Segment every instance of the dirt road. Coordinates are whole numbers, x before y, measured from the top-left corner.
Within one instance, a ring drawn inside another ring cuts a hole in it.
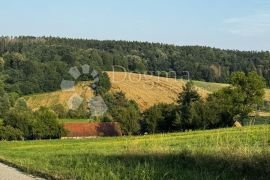
[[[29,175],[23,173],[14,168],[8,166],[1,163],[0,164],[0,180],[36,180],[41,178],[36,178]]]

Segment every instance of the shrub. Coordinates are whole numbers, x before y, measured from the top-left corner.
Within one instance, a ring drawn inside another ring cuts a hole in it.
[[[0,140],[5,140],[9,141],[14,140],[22,140],[23,138],[23,133],[18,129],[16,129],[10,126],[0,126]]]
[[[36,120],[33,114],[29,111],[25,111],[17,110],[13,108],[7,114],[3,121],[3,125],[6,126],[10,126],[16,129],[18,129],[23,133],[23,137],[26,139],[32,139],[33,135],[32,134],[32,130],[33,124]]]
[[[101,117],[100,122],[113,122],[113,118],[109,115],[105,115]]]
[[[57,114],[58,118],[64,118],[68,115],[67,114],[65,107],[61,104],[57,104],[53,106],[52,107],[51,109]]]
[[[49,110],[48,108],[42,107],[39,110],[34,113],[34,114],[37,119],[38,120],[34,123],[33,130],[33,135],[35,139],[54,139],[61,138],[66,133],[62,124],[59,124],[57,120],[57,116],[54,112]]]
[[[25,139],[52,139],[61,138],[66,132],[64,129],[63,125],[58,123],[56,114],[48,109],[43,107],[42,106],[39,110],[34,113],[33,112],[29,110],[15,109],[14,108],[9,111],[7,115],[4,119],[3,122],[3,126],[6,127],[11,127],[22,132],[22,137]]]

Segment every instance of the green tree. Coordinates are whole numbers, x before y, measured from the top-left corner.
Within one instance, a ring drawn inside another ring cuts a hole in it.
[[[141,123],[142,132],[154,133],[169,132],[176,131],[180,130],[181,123],[181,119],[180,115],[177,111],[177,107],[173,104],[157,104],[144,111]]]
[[[246,74],[242,72],[236,72],[231,75],[230,79],[231,85],[220,90],[212,94],[208,97],[207,101],[204,106],[206,114],[207,127],[210,128],[225,127],[232,126],[236,120],[242,122],[242,120],[248,117],[249,113],[257,109],[257,107],[263,103],[263,100],[265,83],[262,77],[260,77],[257,73],[253,72]]]
[[[3,126],[10,126],[16,129],[19,129],[23,134],[24,139],[31,139],[33,138],[32,129],[34,122],[35,124],[36,119],[33,114],[33,113],[29,111],[25,111],[17,110],[14,108],[12,108],[7,114],[4,119],[3,122]]]
[[[230,80],[232,87],[233,87],[231,91],[235,91],[233,93],[235,94],[235,98],[239,98],[234,100],[236,100],[235,104],[240,115],[243,117],[247,116],[255,107],[263,103],[263,99],[265,92],[264,88],[266,87],[265,80],[255,72],[251,72],[247,74],[246,74],[242,72],[236,72],[231,75]],[[245,104],[242,107],[241,104]]]
[[[141,127],[143,132],[154,133],[156,133],[158,130],[158,125],[159,121],[163,120],[165,118],[162,115],[162,113],[160,105],[155,105],[147,109],[143,114],[143,120],[141,122]]]
[[[140,128],[139,124],[140,114],[139,110],[138,109],[135,105],[130,104],[129,106],[125,107],[121,107],[116,110],[117,112],[113,118],[114,118],[114,121],[118,122],[122,131],[123,134],[128,135],[133,135],[137,134]]]
[[[43,107],[42,106],[39,110],[34,113],[35,116],[37,120],[33,129],[33,134],[36,139],[54,139],[61,138],[64,134],[65,136],[65,131],[63,125],[58,122],[57,119],[57,115],[52,111],[47,108]]]
[[[104,94],[110,90],[111,86],[110,78],[109,77],[107,73],[105,72],[99,72],[99,74],[98,78],[99,78],[98,82],[95,83],[95,89],[94,87],[96,94],[102,95],[103,94]]]
[[[6,92],[4,88],[4,82],[3,84],[1,80],[0,82],[0,117],[3,118],[11,106],[10,99],[9,101],[9,96]]]
[[[183,130],[186,129],[190,129],[194,128],[192,116],[192,104],[201,100],[201,98],[197,91],[196,90],[193,84],[194,83],[190,81],[186,83],[187,84],[183,87],[183,91],[179,94],[178,101],[177,101],[179,105],[179,111],[181,115],[181,125]]]
[[[140,116],[140,112],[138,106],[135,101],[126,99],[125,94],[122,92],[117,92],[113,94],[108,93],[104,95],[104,100],[107,106],[108,106],[109,112],[114,122],[118,122],[121,128],[123,134],[128,135],[137,134],[140,128],[139,124]]]

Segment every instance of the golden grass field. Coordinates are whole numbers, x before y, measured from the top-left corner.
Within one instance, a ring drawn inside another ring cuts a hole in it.
[[[50,107],[56,104],[61,104],[65,106],[67,109],[67,102],[72,96],[76,94],[80,96],[85,99],[89,99],[89,98],[94,96],[92,89],[89,87],[90,83],[91,82],[79,82],[74,88],[74,90],[68,91],[61,91],[61,90],[53,92],[37,94],[26,96],[23,98],[27,101],[27,105],[34,110],[40,107],[41,106]]]
[[[119,72],[115,73],[111,72],[107,72],[110,78],[112,83],[112,87],[111,91],[114,92],[119,91],[123,91],[128,99],[132,99],[137,102],[141,110],[144,110],[158,103],[172,103],[176,102],[178,94],[182,91],[182,88],[186,81],[154,76],[146,75],[131,73]],[[209,92],[197,86],[196,88],[202,97],[206,97]]]
[[[172,103],[176,102],[177,97],[186,81],[183,80],[161,77],[133,73],[121,72],[107,72],[111,80],[112,85],[111,92],[122,91],[125,93],[127,98],[131,99],[136,101],[142,111],[158,103]],[[74,91],[62,91],[60,90],[55,92],[32,95],[24,97],[27,101],[28,106],[33,109],[36,109],[41,106],[49,107],[53,105],[58,103],[62,104],[67,108],[67,100],[76,93],[85,99],[88,99],[93,96],[93,90],[89,86],[91,82],[80,82],[75,86]],[[228,84],[217,83],[213,83],[198,81],[194,81],[195,86],[199,93],[203,97],[207,97],[208,94],[218,90],[224,87],[228,86]],[[270,101],[270,90],[266,89],[265,99]],[[270,115],[269,113],[264,115]]]

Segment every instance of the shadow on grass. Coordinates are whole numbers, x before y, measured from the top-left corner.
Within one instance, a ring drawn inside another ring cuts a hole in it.
[[[234,156],[226,154],[220,154],[219,156],[213,155],[194,154],[188,151],[185,151],[180,154],[175,155],[165,154],[149,154],[145,155],[136,154],[114,155],[78,154],[80,155],[57,155],[50,163],[59,167],[58,172],[62,170],[63,178],[80,179],[159,179],[270,179],[270,156],[268,152],[262,155],[245,158],[240,156]],[[69,170],[64,173],[63,169]]]

